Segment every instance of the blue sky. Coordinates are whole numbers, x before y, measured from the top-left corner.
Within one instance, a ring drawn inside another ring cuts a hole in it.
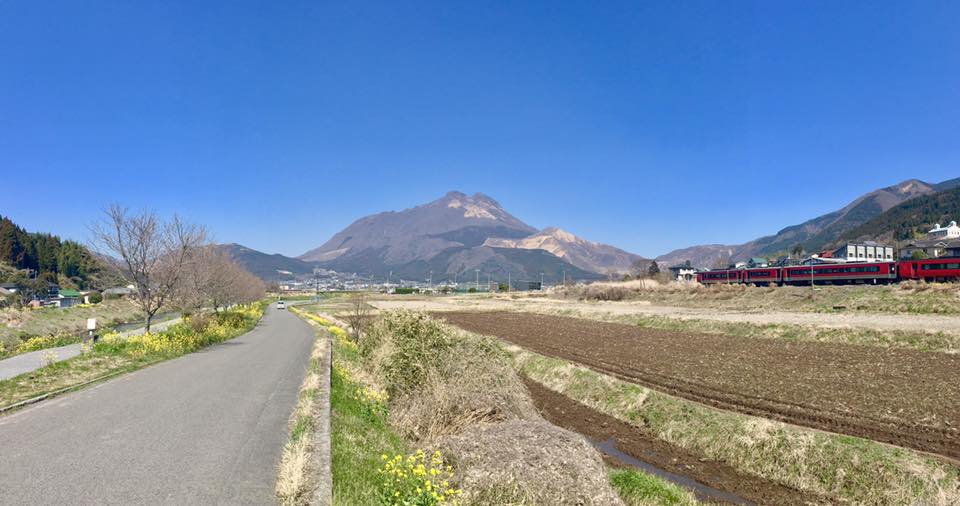
[[[516,216],[537,227],[556,226],[648,256],[695,244],[743,242],[837,208],[862,193],[912,177],[935,182],[960,175],[960,39],[958,2],[344,2],[4,1],[0,7],[0,212],[28,228],[80,239],[107,202],[182,214],[209,227],[220,242],[236,242],[269,252],[299,255],[365,214],[407,208],[455,190],[492,195]]]

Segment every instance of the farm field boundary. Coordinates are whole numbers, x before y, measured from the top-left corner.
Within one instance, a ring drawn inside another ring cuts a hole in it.
[[[866,438],[940,455],[955,461],[960,457],[960,412],[960,387],[955,380],[955,371],[960,370],[960,356],[828,343],[800,343],[729,336],[672,332],[573,318],[524,313],[492,312],[444,312],[437,315],[468,331],[501,338],[535,352],[583,364],[605,374],[714,407],[818,429]]]

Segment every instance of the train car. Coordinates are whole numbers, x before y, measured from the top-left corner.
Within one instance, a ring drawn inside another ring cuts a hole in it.
[[[697,281],[702,284],[708,285],[713,284],[735,284],[739,282],[739,274],[738,270],[716,270],[697,272]]]
[[[769,267],[765,268],[750,268],[742,270],[740,276],[740,282],[746,284],[766,285],[777,284],[781,283],[781,273],[782,269],[778,267]]]
[[[960,258],[954,257],[942,257],[938,258],[917,260],[901,260],[898,264],[898,274],[901,279],[912,279],[930,281],[957,281],[960,277]]]
[[[799,285],[820,284],[846,284],[865,283],[874,284],[894,282],[897,278],[897,265],[893,262],[870,262],[865,263],[821,264],[810,266],[804,266],[786,267],[782,269],[782,283],[787,284]]]

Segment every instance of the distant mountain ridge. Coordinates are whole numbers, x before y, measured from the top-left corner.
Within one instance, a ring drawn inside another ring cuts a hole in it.
[[[720,257],[728,257],[732,260],[743,260],[757,256],[767,256],[784,251],[788,251],[798,244],[802,245],[806,251],[817,251],[840,240],[848,232],[902,203],[921,196],[929,195],[960,185],[960,177],[937,184],[928,183],[914,178],[897,184],[870,192],[857,198],[839,210],[806,221],[800,224],[787,227],[773,235],[764,237],[739,245],[712,245],[694,246],[673,251],[657,257],[657,261],[672,265],[689,260],[694,266],[711,267]]]
[[[266,281],[273,281],[291,277],[287,273],[295,275],[307,275],[313,273],[314,264],[279,254],[268,254],[234,243],[217,245],[223,249],[237,262],[253,274]]]
[[[951,221],[960,221],[960,179],[948,181],[946,186],[937,185],[937,187],[946,189],[937,193],[921,196],[901,203],[844,234],[842,240],[857,241],[867,240],[886,241],[908,240],[917,237],[924,237],[927,231],[938,223],[945,225]]]
[[[500,280],[507,278],[537,280],[556,281],[563,278],[588,280],[603,277],[608,271],[628,272],[631,263],[644,258],[610,246],[585,240],[557,228],[550,228],[539,231],[510,214],[494,199],[481,193],[471,195],[453,190],[435,201],[401,211],[382,212],[359,219],[318,247],[301,255],[298,260],[332,270],[399,279],[424,279],[432,275],[435,280],[473,278],[478,274]]]

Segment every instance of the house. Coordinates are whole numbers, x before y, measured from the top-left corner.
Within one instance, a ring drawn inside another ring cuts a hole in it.
[[[934,228],[928,231],[927,235],[927,239],[938,239],[942,240],[947,239],[953,239],[960,238],[960,226],[958,226],[956,221],[951,221],[946,227],[942,227],[939,223],[935,224]]]
[[[769,263],[768,259],[764,258],[757,257],[753,257],[748,260],[747,265],[750,268],[759,268],[768,267]]]
[[[72,307],[81,303],[81,294],[78,290],[60,289],[57,298],[51,299],[52,305],[62,308]]]
[[[669,269],[673,278],[678,281],[692,281],[696,279],[697,269],[689,265],[678,265],[669,267]]]
[[[893,247],[881,245],[871,241],[861,243],[847,243],[837,249],[832,253],[831,257],[835,259],[844,260],[848,262],[867,262],[890,261],[894,261],[894,251]]]
[[[932,258],[947,256],[953,257],[960,256],[960,239],[947,240],[935,239],[926,239],[924,240],[915,240],[906,242],[900,249],[900,258],[905,259],[912,258],[914,255],[919,253],[921,257]]]

